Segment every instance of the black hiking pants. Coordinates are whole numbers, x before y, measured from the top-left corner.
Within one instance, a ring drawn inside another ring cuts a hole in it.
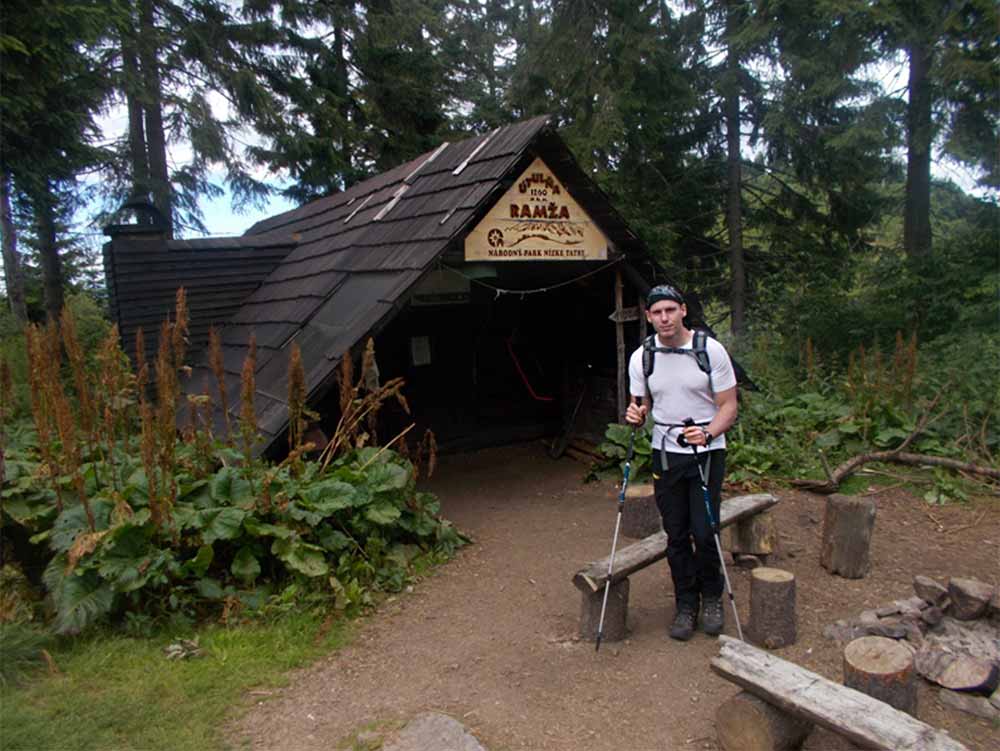
[[[655,498],[668,539],[667,557],[673,582],[677,607],[688,606],[697,612],[702,597],[720,597],[725,585],[712,529],[707,519],[700,477],[693,454],[666,453],[668,468],[664,472],[661,466],[661,452],[655,450],[653,460]],[[718,523],[721,498],[721,488],[725,470],[725,450],[715,450],[710,452],[699,452],[697,459],[704,471],[707,455],[712,454],[707,478],[713,517]]]

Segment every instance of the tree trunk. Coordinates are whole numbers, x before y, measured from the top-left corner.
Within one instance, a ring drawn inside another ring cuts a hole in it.
[[[922,40],[914,40],[907,48],[909,67],[909,97],[906,116],[907,130],[907,168],[904,216],[904,248],[909,258],[916,259],[929,256],[932,245],[930,221],[930,196],[932,128],[932,95],[929,75],[934,51]]]
[[[350,119],[349,79],[348,66],[345,51],[345,37],[344,30],[345,20],[339,17],[335,19],[333,53],[336,63],[336,92],[339,102],[338,107],[342,120],[342,132],[340,136],[340,149],[344,179],[342,183],[342,189],[347,190],[355,181],[352,168],[353,158],[349,125]]]
[[[124,87],[128,116],[128,138],[133,192],[148,197],[150,189],[148,154],[145,132],[144,112],[141,100],[142,83],[134,40],[131,36],[131,29],[124,29],[121,34],[121,40],[124,75]]]
[[[23,327],[28,321],[24,290],[24,283],[19,254],[17,250],[16,235],[12,212],[10,192],[10,177],[4,173],[0,178],[0,233],[2,233],[2,253],[4,268],[4,281],[10,308],[18,324]]]
[[[162,98],[158,59],[157,30],[155,26],[154,10],[152,0],[144,0],[141,4],[140,33],[140,61],[142,69],[144,95],[143,104],[148,153],[150,183],[154,204],[167,222],[166,237],[172,238],[174,222],[169,174],[166,153],[166,141],[162,115]]]
[[[727,51],[725,98],[724,106],[727,136],[727,181],[728,187],[726,213],[731,279],[730,299],[731,315],[731,333],[735,336],[743,335],[745,328],[746,276],[742,232],[740,114],[740,63],[738,54],[732,47],[738,23],[736,6],[731,1],[727,6],[726,25]]]
[[[42,267],[44,304],[48,319],[55,322],[59,321],[64,303],[62,266],[56,241],[56,218],[55,205],[56,199],[52,192],[50,185],[46,183],[42,189],[44,193],[33,200],[39,252]]]

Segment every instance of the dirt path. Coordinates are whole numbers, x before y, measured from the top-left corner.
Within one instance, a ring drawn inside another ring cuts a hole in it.
[[[235,745],[257,749],[300,751],[336,749],[367,723],[404,723],[422,711],[441,711],[463,722],[489,750],[532,749],[607,751],[716,748],[713,711],[737,689],[709,671],[709,659],[717,654],[716,641],[700,633],[686,645],[667,639],[665,627],[674,610],[665,561],[631,577],[629,640],[594,651],[593,644],[575,638],[581,598],[569,579],[581,565],[607,554],[615,519],[614,489],[608,484],[582,484],[583,466],[567,458],[553,463],[539,443],[443,458],[430,488],[442,499],[444,514],[475,539],[457,558],[361,623],[359,637],[350,647],[294,675],[291,684],[266,702],[257,702],[230,731]],[[978,526],[956,529],[977,519],[982,510],[956,506],[933,510],[943,533],[920,500],[891,490],[874,495],[879,507],[871,576],[855,582],[828,575],[817,565],[823,498],[782,490],[776,512],[784,550],[774,564],[797,574],[800,641],[778,654],[839,682],[841,651],[821,630],[834,620],[911,595],[913,574],[971,576],[994,582],[1000,577],[1000,505],[993,501]],[[926,685],[921,690],[919,718],[948,730],[971,749],[995,748],[996,730],[991,723],[945,709]],[[813,751],[851,748],[836,736],[816,731],[805,746]],[[731,576],[744,619],[748,608],[748,573],[736,569]],[[729,611],[726,633],[736,635]]]

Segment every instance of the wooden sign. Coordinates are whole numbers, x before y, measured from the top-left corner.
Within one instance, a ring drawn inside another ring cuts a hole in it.
[[[636,306],[631,306],[623,309],[619,315],[619,311],[614,311],[608,316],[608,320],[617,323],[621,323],[639,320],[639,308]]]
[[[607,260],[608,240],[540,158],[536,158],[465,240],[465,259],[499,261],[584,261]]]

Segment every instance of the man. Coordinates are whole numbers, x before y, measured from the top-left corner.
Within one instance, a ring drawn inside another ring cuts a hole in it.
[[[686,641],[694,634],[700,607],[702,631],[712,636],[721,633],[724,623],[722,596],[724,583],[712,529],[707,518],[697,460],[702,466],[709,488],[714,520],[719,520],[720,496],[725,466],[725,433],[735,422],[738,409],[736,379],[729,355],[719,342],[701,332],[696,333],[683,324],[688,311],[682,293],[668,284],[653,287],[647,295],[645,316],[656,333],[632,354],[629,365],[630,389],[633,399],[626,412],[626,422],[640,427],[651,410],[654,423],[652,438],[655,499],[668,537],[667,555],[675,592],[676,615],[669,631],[671,638]]]

